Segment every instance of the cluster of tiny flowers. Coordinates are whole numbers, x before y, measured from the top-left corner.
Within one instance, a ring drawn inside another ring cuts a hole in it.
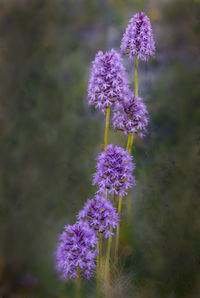
[[[59,242],[56,253],[56,270],[60,275],[61,279],[66,280],[70,278],[76,278],[78,275],[78,267],[80,270],[80,275],[88,279],[93,275],[95,267],[95,258],[98,253],[96,247],[98,239],[95,233],[89,226],[86,222],[77,222],[73,225],[65,226],[63,233],[59,236]]]
[[[117,101],[122,101],[128,89],[128,81],[127,74],[123,65],[122,60],[118,52],[113,49],[112,49],[104,54],[101,50],[97,53],[92,65],[91,73],[88,86],[88,102],[89,106],[94,105],[96,109],[98,109],[105,114],[107,107],[114,105]]]
[[[149,57],[153,57],[155,54],[155,44],[153,36],[151,24],[149,18],[142,12],[143,13],[138,13],[133,16],[130,20],[122,39],[121,46],[121,53],[124,55],[129,56],[129,58],[133,58],[132,57],[137,55],[138,59],[142,60],[147,61]]]
[[[132,157],[129,152],[120,147],[110,144],[105,148],[105,152],[100,153],[97,158],[96,172],[94,175],[93,184],[97,184],[99,188],[99,193],[104,193],[106,189],[110,193],[118,195],[122,196],[127,194],[126,190],[135,184],[135,179],[132,173],[135,167],[132,161]]]
[[[93,199],[87,201],[84,207],[77,215],[78,221],[73,225],[65,226],[63,231],[60,236],[55,254],[56,264],[56,269],[61,278],[65,280],[78,277],[79,275],[88,279],[91,278],[96,267],[95,260],[99,252],[97,246],[99,239],[99,234],[109,239],[113,234],[113,230],[116,229],[119,223],[119,214],[108,199],[103,196],[107,193],[122,197],[126,195],[129,188],[135,185],[135,180],[133,173],[135,166],[128,151],[120,147],[111,144],[105,147],[105,151],[100,153],[97,158],[96,172],[93,179],[93,185],[98,185],[98,190]],[[101,50],[97,53],[93,62],[88,87],[88,106],[93,105],[104,114],[109,106],[114,107],[113,126],[115,130],[121,130],[125,135],[136,134],[141,137],[145,135],[148,122],[147,116],[148,112],[145,105],[140,97],[134,97],[134,95],[129,89],[128,77],[119,53],[113,49],[104,54]],[[155,47],[150,20],[144,13],[136,13],[129,22],[128,26],[122,40],[121,47],[121,53],[131,58],[136,55],[138,59],[146,61],[155,54]]]
[[[87,201],[83,209],[79,212],[78,216],[78,220],[83,221],[87,221],[90,226],[96,233],[101,234],[106,238],[110,237],[114,234],[111,229],[116,229],[117,226],[119,222],[119,217],[117,211],[109,201],[101,195],[96,194],[94,198],[90,200]]]
[[[128,133],[136,134],[141,138],[145,135],[147,130],[148,120],[147,116],[148,112],[146,106],[142,100],[142,98],[138,97],[135,98],[133,93],[132,93],[129,100],[128,101],[124,101],[122,107],[122,111],[116,111],[114,112],[113,121],[113,128],[116,130],[121,130],[126,135],[130,134]]]

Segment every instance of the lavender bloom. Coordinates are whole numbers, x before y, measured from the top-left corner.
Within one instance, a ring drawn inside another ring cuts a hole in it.
[[[110,201],[109,201],[101,195],[96,194],[96,196],[92,199],[87,201],[83,209],[79,213],[77,218],[81,221],[87,221],[90,227],[95,230],[96,233],[100,233],[104,235],[105,238],[111,237],[114,233],[112,231],[112,227],[114,230],[117,226],[119,221],[119,217],[116,208],[113,207]]]
[[[88,279],[93,275],[93,270],[95,267],[95,258],[98,252],[96,248],[96,245],[98,241],[97,237],[95,233],[89,226],[86,221],[85,223],[76,222],[74,225],[69,225],[64,227],[64,231],[59,238],[59,242],[56,253],[56,269],[60,275],[61,279],[66,280],[70,278],[76,278],[78,275],[77,271],[79,266],[80,270],[80,275]]]
[[[88,102],[89,106],[94,105],[96,109],[98,109],[105,114],[107,107],[114,105],[118,101],[122,100],[127,91],[128,87],[128,81],[127,74],[123,65],[122,60],[119,53],[113,49],[112,49],[104,54],[101,50],[97,53],[93,62],[92,65],[91,73],[88,86]]]
[[[136,134],[141,138],[145,135],[147,130],[148,120],[147,116],[148,112],[146,106],[140,97],[135,98],[133,92],[130,96],[130,97],[129,101],[125,101],[123,102],[122,111],[116,111],[114,112],[113,121],[113,128],[116,130],[121,130],[126,135],[130,134],[128,133]]]
[[[132,161],[132,156],[130,156],[129,152],[120,147],[110,144],[105,148],[107,152],[101,152],[97,159],[96,172],[94,175],[93,184],[97,184],[99,187],[99,193],[103,192],[107,189],[109,193],[114,193],[117,195],[122,196],[127,194],[126,190],[131,186],[135,185],[135,179],[132,173],[135,167]]]
[[[142,12],[134,15],[130,20],[122,39],[121,46],[121,52],[122,54],[127,56],[131,59],[133,56],[137,55],[139,60],[140,59],[146,61],[147,61],[149,57],[153,57],[155,54],[155,44],[153,36],[151,24],[149,18]]]

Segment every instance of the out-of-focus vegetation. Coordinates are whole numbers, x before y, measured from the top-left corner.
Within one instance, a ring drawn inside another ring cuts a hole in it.
[[[121,254],[123,261],[123,268],[113,284],[112,290],[115,297],[135,297],[139,298],[174,297],[197,298],[200,292],[200,204],[199,200],[200,180],[200,146],[199,127],[200,123],[199,48],[199,1],[188,0],[160,1],[132,1],[126,0],[108,1],[78,0],[59,1],[12,0],[0,2],[0,119],[1,126],[0,143],[0,297],[73,297],[73,282],[61,283],[54,272],[53,253],[56,245],[57,235],[65,224],[73,223],[77,213],[87,199],[92,197],[95,190],[91,185],[96,155],[103,140],[104,117],[87,107],[86,94],[89,68],[97,50],[119,49],[121,38],[130,16],[139,10],[144,10],[152,19],[157,48],[156,59],[139,65],[140,94],[145,98],[151,117],[148,136],[142,141],[136,139],[134,152],[137,165],[137,186],[132,194],[132,221],[129,226],[124,224],[121,245]],[[94,297],[94,283],[90,281],[83,284],[85,297]],[[124,138],[118,134],[111,132],[111,141],[117,144],[126,142]],[[125,60],[132,82],[134,64]]]

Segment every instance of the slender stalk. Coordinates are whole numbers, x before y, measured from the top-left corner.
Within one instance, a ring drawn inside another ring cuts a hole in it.
[[[113,199],[113,205],[115,205],[117,197],[115,192],[114,194]]]
[[[110,258],[112,243],[112,237],[109,237],[107,244],[106,258],[105,267],[105,273],[106,289],[106,297],[110,298],[109,297],[109,292],[110,276]],[[114,205],[116,202],[117,197],[116,193],[114,193],[113,202]],[[113,229],[111,227],[111,233]]]
[[[107,198],[108,192],[107,188],[106,190],[105,188],[105,193],[104,198]]]
[[[104,150],[108,144],[108,137],[109,125],[110,111],[110,105],[109,105],[106,111],[106,118],[105,127],[104,142]]]
[[[97,297],[98,297],[102,296],[100,294],[100,281],[101,265],[101,237],[99,234],[99,240],[97,244],[98,254],[97,259],[97,263],[96,278],[96,283]]]
[[[131,155],[132,147],[133,147],[134,135],[132,133],[130,143],[130,148],[129,151]]]
[[[136,55],[136,62],[135,69],[134,74],[135,72],[135,97],[139,96],[138,95],[138,67],[139,61]],[[127,151],[128,149],[130,154],[132,149],[134,139],[134,135],[130,133],[129,132],[128,139],[126,149]]]
[[[115,255],[114,260],[116,264],[118,257],[119,242],[120,228],[120,227],[120,221],[117,227],[116,236],[115,252]],[[119,199],[118,206],[119,220],[120,218],[122,204],[122,201],[123,197],[121,196]]]
[[[129,133],[127,143],[126,150],[129,151],[130,149],[131,135],[131,133]]]
[[[131,198],[129,192],[126,198],[126,202],[127,214],[128,222],[130,222],[131,210]],[[134,137],[134,135],[130,133],[129,132],[127,143],[126,150],[129,151],[130,155],[131,153],[132,148]]]
[[[122,201],[123,197],[122,195],[119,199],[118,205],[118,209],[119,217],[121,213]]]
[[[131,215],[131,198],[130,193],[128,193],[126,199],[127,214],[127,219],[128,223],[130,223]]]
[[[81,298],[81,281],[80,272],[80,268],[78,265],[77,274],[78,272],[78,277],[76,279],[76,298]]]
[[[138,95],[138,67],[139,61],[136,55],[136,61],[134,74],[135,76],[135,97],[139,96]],[[131,198],[129,193],[126,199],[127,213],[128,222],[130,221],[131,211]],[[134,136],[133,134],[129,134],[127,143],[127,147],[126,148],[129,152],[131,154],[134,138]]]
[[[99,268],[101,272],[101,267],[102,253],[102,234],[100,234],[99,237]]]
[[[136,55],[136,61],[135,70],[134,75],[135,73],[135,97],[139,96],[138,95],[138,67],[139,61]]]
[[[129,133],[126,147],[126,151],[127,149],[131,155],[131,153],[134,139],[134,135],[131,133]]]
[[[112,242],[112,237],[109,237],[108,242],[106,256],[105,269],[105,273],[106,289],[106,297],[109,297],[109,292],[110,276],[110,269],[109,271],[110,267],[109,269],[110,265],[109,267],[110,261],[110,257]]]
[[[112,242],[112,238],[110,237],[108,240],[108,245],[106,255],[105,271],[106,289],[106,296],[108,295],[109,289],[109,263],[111,247]],[[110,105],[109,105],[106,111],[105,131],[104,138],[104,148],[105,152],[107,150],[105,149],[108,144],[108,136],[109,128],[110,110]],[[106,192],[105,198],[107,198],[107,189]],[[99,289],[98,292],[96,293],[99,293]],[[102,247],[98,248],[101,249],[101,248]]]

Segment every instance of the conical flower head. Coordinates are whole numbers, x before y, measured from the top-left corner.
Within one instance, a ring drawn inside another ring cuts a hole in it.
[[[124,55],[128,56],[130,58],[137,55],[138,59],[142,60],[147,61],[149,57],[153,57],[155,54],[155,44],[153,36],[151,24],[149,18],[142,12],[134,15],[130,20],[122,39],[121,46],[121,53]]]
[[[58,244],[55,256],[56,256],[56,269],[59,274],[62,280],[66,280],[70,278],[76,278],[78,275],[78,267],[80,270],[80,275],[88,279],[93,275],[95,267],[95,258],[98,252],[96,248],[97,243],[98,239],[95,232],[89,226],[86,221],[83,223],[77,222],[73,225],[69,225],[64,227],[64,232],[60,235]]]
[[[110,193],[122,196],[127,194],[127,189],[134,185],[135,185],[135,179],[132,173],[135,167],[132,161],[132,157],[127,150],[124,150],[123,148],[110,144],[105,148],[105,152],[101,152],[97,158],[96,172],[94,175],[93,184],[97,184],[99,188],[99,193],[104,193],[106,189]]]
[[[102,234],[106,238],[111,237],[113,234],[112,229],[116,229],[117,226],[119,221],[119,217],[116,208],[114,208],[110,201],[105,198],[101,195],[96,194],[94,198],[90,200],[87,201],[83,209],[79,212],[78,216],[78,220],[83,221],[87,221],[90,227],[97,233]]]
[[[138,97],[135,98],[133,93],[130,93],[130,96],[128,101],[124,101],[122,106],[121,104],[121,111],[116,111],[114,112],[113,121],[113,127],[115,130],[119,130],[123,132],[126,135],[130,134],[128,133],[136,134],[141,138],[146,134],[148,122],[148,117],[147,119],[148,112],[146,106],[143,101],[142,98]]]
[[[92,64],[91,74],[90,75],[88,87],[88,102],[89,106],[94,105],[96,109],[98,109],[105,114],[105,112],[109,105],[112,106],[119,101],[123,100],[123,98],[127,92],[128,86],[128,81],[127,74],[123,65],[122,60],[119,53],[116,50],[112,49],[104,54],[101,50],[98,52]]]

